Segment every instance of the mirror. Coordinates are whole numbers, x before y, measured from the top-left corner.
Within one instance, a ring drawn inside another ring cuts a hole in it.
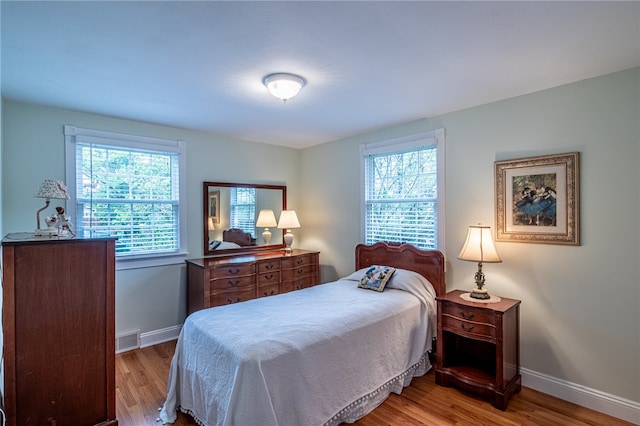
[[[213,182],[203,182],[204,228],[204,255],[212,255],[230,253],[241,251],[255,251],[280,248],[284,248],[283,230],[277,228],[276,222],[280,216],[281,212],[286,209],[286,186]],[[261,223],[257,223],[260,213],[265,210],[269,218],[268,210],[273,212],[271,219],[263,222],[264,213],[261,217]]]

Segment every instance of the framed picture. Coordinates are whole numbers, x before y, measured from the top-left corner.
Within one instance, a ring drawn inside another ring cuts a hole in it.
[[[579,245],[579,151],[563,154],[499,161],[495,161],[496,221],[496,241],[575,245]]]
[[[209,193],[208,201],[209,199],[208,215],[210,219],[213,223],[220,223],[220,191],[214,191]]]

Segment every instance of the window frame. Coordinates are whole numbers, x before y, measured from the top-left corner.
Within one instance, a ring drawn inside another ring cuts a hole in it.
[[[256,212],[256,187],[239,186],[231,187],[230,194],[230,219],[229,224],[230,228],[236,228],[250,234],[255,239],[257,234],[255,224],[257,219]],[[247,218],[251,218],[252,227],[249,227],[249,222],[245,222],[247,226],[235,224],[235,217],[237,217],[237,209],[243,210],[246,209],[252,210],[253,215],[246,215]],[[239,190],[247,193],[252,192],[251,196],[253,200],[253,203],[237,203]]]
[[[367,224],[366,213],[366,157],[373,154],[391,154],[396,152],[405,151],[427,146],[436,146],[437,180],[437,246],[435,249],[445,253],[445,238],[444,240],[445,221],[445,128],[440,128],[435,130],[427,132],[415,134],[403,137],[368,143],[360,144],[360,178],[361,236],[361,242],[366,241],[366,228]]]
[[[65,145],[65,158],[66,180],[70,199],[67,205],[67,213],[73,220],[76,216],[76,187],[77,183],[76,162],[76,147],[77,137],[80,136],[81,141],[89,140],[106,146],[121,147],[127,149],[137,149],[151,151],[173,152],[178,154],[179,173],[178,228],[179,247],[176,251],[169,253],[158,253],[138,255],[116,256],[116,269],[120,270],[169,265],[184,263],[188,254],[186,237],[187,233],[186,194],[186,145],[184,141],[163,139],[150,137],[133,135],[83,128],[71,125],[64,125]]]

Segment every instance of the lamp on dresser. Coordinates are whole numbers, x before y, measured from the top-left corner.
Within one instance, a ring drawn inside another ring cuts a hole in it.
[[[476,225],[478,226],[469,226],[467,237],[458,258],[462,260],[469,261],[478,262],[478,269],[474,276],[476,287],[469,295],[471,298],[480,299],[491,299],[488,291],[483,287],[485,282],[485,276],[481,269],[484,262],[491,263],[498,263],[502,262],[493,243],[490,227],[488,226]]]
[[[46,229],[40,229],[40,213],[49,207],[51,199],[69,199],[68,191],[65,185],[62,181],[49,179],[45,179],[34,197],[41,198],[45,198],[45,206],[39,209],[36,214],[37,227],[34,233],[35,236],[56,236],[59,232],[59,228],[55,227],[49,227]]]
[[[283,210],[280,217],[277,227],[281,229],[286,229],[286,232],[283,238],[285,243],[287,253],[291,252],[291,247],[294,237],[290,229],[301,227],[295,211],[291,210]]]
[[[277,224],[273,210],[266,209],[264,210],[260,210],[256,224],[256,227],[260,227],[264,228],[262,235],[265,245],[269,245],[270,240],[272,235],[268,227],[273,227],[277,226]]]

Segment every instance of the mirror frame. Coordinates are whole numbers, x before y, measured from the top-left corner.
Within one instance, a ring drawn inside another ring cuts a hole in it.
[[[209,187],[237,187],[278,190],[282,190],[282,210],[286,210],[286,204],[287,200],[286,193],[286,186],[280,185],[253,184],[226,182],[211,182],[205,181],[203,185],[203,252],[204,256],[209,256],[227,254],[262,251],[285,248],[284,239],[284,234],[282,229],[277,230],[282,234],[280,240],[283,243],[258,246],[252,246],[221,250],[209,250],[209,226],[208,222],[209,206]]]

